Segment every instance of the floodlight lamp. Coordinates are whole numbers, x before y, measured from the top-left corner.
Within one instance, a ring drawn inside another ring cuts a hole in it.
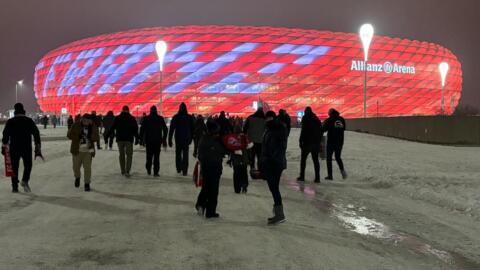
[[[166,51],[167,53],[167,45],[165,41],[161,40],[159,40],[158,42],[157,40],[155,47],[159,62],[160,66],[160,71],[163,71],[163,67]]]
[[[449,64],[445,62],[443,62],[439,65],[439,69],[441,77],[442,83],[442,87],[445,87],[446,83],[446,79],[449,69]]]
[[[364,57],[365,61],[368,61],[368,54],[370,46],[374,36],[374,27],[370,24],[365,24],[361,26],[360,31],[360,38],[362,42],[364,50]]]

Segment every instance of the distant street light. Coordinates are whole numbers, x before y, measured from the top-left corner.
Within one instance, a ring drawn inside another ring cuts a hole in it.
[[[444,97],[446,84],[446,80],[449,70],[449,64],[445,62],[442,62],[439,66],[439,72],[440,70],[442,88],[441,101],[441,114],[444,115],[445,113],[445,101]]]
[[[18,103],[18,87],[22,88],[23,84],[23,80],[21,80],[17,82],[16,85],[16,98],[15,103]]]
[[[369,52],[370,46],[374,36],[374,27],[370,24],[365,24],[361,26],[360,31],[360,38],[362,42],[364,51],[364,118],[367,118],[367,81],[368,83],[367,77],[368,69],[367,71]]]
[[[167,50],[167,44],[164,40],[159,40],[158,42],[157,40],[155,47],[160,67],[160,105],[159,112],[160,110],[160,115],[163,115],[163,73],[164,61]]]

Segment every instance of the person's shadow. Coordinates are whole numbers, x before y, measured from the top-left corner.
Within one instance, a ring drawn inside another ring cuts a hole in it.
[[[87,200],[76,197],[65,197],[55,196],[37,195],[31,194],[33,195],[24,195],[26,196],[30,196],[33,200],[49,204],[80,210],[95,212],[104,215],[104,214],[123,215],[130,215],[140,211],[139,210],[133,209],[127,209],[112,205],[96,201],[91,200]]]
[[[165,198],[157,197],[146,195],[139,195],[125,194],[113,193],[104,191],[94,190],[94,192],[103,195],[119,199],[125,199],[137,201],[149,204],[153,204],[155,205],[162,204],[177,205],[190,206],[194,205],[192,201],[188,201]]]

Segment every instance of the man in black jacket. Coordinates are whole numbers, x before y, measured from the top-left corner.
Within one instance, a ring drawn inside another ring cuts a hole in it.
[[[201,138],[201,137],[207,133],[207,128],[206,126],[204,117],[202,115],[198,115],[195,121],[194,132],[193,137],[194,147],[194,151],[193,156],[196,158],[198,154],[198,145]]]
[[[329,117],[324,123],[324,131],[328,132],[327,139],[327,164],[328,176],[324,179],[332,181],[333,180],[332,167],[332,155],[335,154],[335,158],[340,169],[343,179],[347,179],[347,174],[345,170],[341,155],[344,142],[344,132],[346,128],[346,124],[344,118],[340,116],[340,113],[334,109],[330,109],[328,115],[329,113]]]
[[[219,183],[223,168],[222,164],[224,156],[226,155],[226,150],[222,143],[220,136],[220,127],[215,121],[210,120],[206,123],[208,132],[200,139],[198,155],[201,167],[201,171],[203,178],[203,185],[197,199],[196,208],[199,214],[203,215],[204,211],[206,218],[217,218],[220,216],[216,211],[219,189]]]
[[[93,120],[93,122],[99,130],[101,133],[102,125],[102,117],[97,115],[96,112],[97,111],[92,111],[91,116]],[[103,149],[101,147],[100,141],[99,139],[96,143],[97,145],[97,149],[99,150]]]
[[[152,159],[153,161],[153,172],[155,177],[159,177],[160,163],[160,155],[162,143],[164,147],[166,147],[168,130],[164,118],[158,114],[156,105],[150,108],[150,115],[144,117],[142,123],[140,130],[140,137],[144,142],[146,146],[146,168],[148,175],[151,175],[152,165]]]
[[[194,118],[188,113],[187,108],[185,103],[181,103],[178,113],[173,117],[170,124],[169,137],[169,146],[173,148],[173,136],[175,133],[175,140],[176,162],[176,168],[178,173],[183,173],[184,176],[187,175],[188,168],[189,150],[189,146],[192,142],[193,138],[194,126]]]
[[[3,137],[2,141],[3,145],[9,145],[9,148],[12,165],[15,176],[11,177],[12,187],[12,192],[17,193],[18,191],[18,172],[20,161],[22,158],[24,166],[24,170],[21,184],[25,192],[31,192],[29,185],[30,176],[32,168],[32,136],[34,137],[35,147],[35,157],[42,157],[41,150],[41,140],[39,131],[33,120],[25,116],[25,111],[22,103],[17,103],[14,107],[14,117],[8,120],[3,131]],[[2,147],[2,154],[4,154],[4,147]]]
[[[262,151],[260,161],[260,169],[262,176],[266,179],[274,201],[274,208],[273,206],[274,217],[268,219],[268,225],[275,225],[283,222],[286,220],[284,214],[281,194],[279,188],[280,180],[283,170],[285,170],[287,166],[286,156],[287,140],[288,140],[286,127],[276,118],[274,111],[269,111],[266,115],[266,128],[262,144]]]
[[[130,172],[132,164],[133,149],[133,145],[134,141],[138,143],[138,125],[136,120],[129,112],[128,106],[124,106],[120,115],[116,116],[112,127],[109,132],[109,136],[114,131],[116,135],[117,144],[119,149],[119,160],[121,172],[125,177],[130,177]]]
[[[224,111],[221,111],[221,112],[218,119],[217,118],[217,122],[220,128],[220,135],[221,137],[227,134],[229,134],[233,132],[233,128],[229,120],[228,120]]]
[[[286,126],[287,130],[287,135],[289,135],[291,130],[291,120],[290,116],[284,109],[280,109],[279,112],[278,119]]]
[[[107,150],[107,146],[110,150],[112,150],[114,135],[115,137],[115,133],[110,131],[112,128],[115,118],[113,111],[108,111],[107,115],[102,119],[102,124],[104,128],[104,134],[105,147]]]
[[[309,154],[311,154],[314,165],[315,175],[314,183],[320,183],[320,168],[319,155],[321,144],[321,139],[323,134],[321,121],[319,119],[312,111],[311,107],[306,107],[304,117],[302,118],[301,125],[302,125],[299,143],[301,150],[301,154],[300,175],[297,179],[297,181],[305,181],[306,160]]]

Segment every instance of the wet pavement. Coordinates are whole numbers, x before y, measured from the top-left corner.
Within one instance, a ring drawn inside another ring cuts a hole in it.
[[[339,225],[352,232],[364,237],[371,237],[392,245],[392,247],[405,248],[414,253],[420,255],[430,256],[442,262],[447,265],[460,269],[480,269],[480,264],[469,259],[460,254],[451,251],[447,251],[435,246],[416,236],[403,232],[396,231],[389,226],[372,218],[367,217],[363,214],[368,210],[366,206],[357,206],[351,203],[345,203],[343,199],[325,199],[327,196],[323,193],[316,190],[322,185],[308,184],[291,180],[286,184],[290,189],[302,193],[306,199],[310,200],[313,205],[320,211],[337,220]]]

